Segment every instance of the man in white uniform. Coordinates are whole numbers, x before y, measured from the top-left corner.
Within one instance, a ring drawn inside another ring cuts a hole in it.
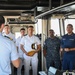
[[[33,35],[33,26],[29,26],[28,29],[28,35],[26,35],[26,36],[22,38],[21,43],[21,49],[24,53],[24,57],[25,69],[25,75],[29,75],[30,63],[32,67],[32,71],[33,75],[37,75],[38,63],[38,59],[37,54],[38,56],[38,51],[39,51],[41,47],[39,38]],[[29,56],[27,53],[32,50],[32,44],[34,44],[34,42],[37,46],[37,49],[35,49],[35,52],[33,56]],[[31,75],[31,74],[30,73],[30,75]]]
[[[17,41],[15,39],[15,35],[10,32],[10,28],[9,25],[5,25],[3,31],[3,36],[5,36],[9,38],[9,39],[15,41],[13,42]]]
[[[19,57],[21,60],[21,62],[19,68],[17,70],[17,75],[21,75],[21,71],[23,63],[23,52],[20,48],[20,42],[23,36],[25,36],[25,29],[23,28],[20,29],[21,36],[18,37],[16,41],[16,44],[19,55]]]
[[[16,42],[15,35],[10,32],[10,28],[9,25],[5,25],[3,31],[3,36],[4,36],[10,39],[11,40],[15,43]],[[15,71],[13,70],[15,69],[13,65],[11,65],[12,71],[12,75],[13,75]]]
[[[6,39],[3,35],[2,37],[2,31],[4,27],[4,23],[5,21],[3,16],[0,16],[0,75],[7,75],[11,74],[11,68],[10,63],[11,61],[13,65],[17,68],[19,67],[20,61],[18,58],[18,55],[16,47],[12,41],[7,38]]]

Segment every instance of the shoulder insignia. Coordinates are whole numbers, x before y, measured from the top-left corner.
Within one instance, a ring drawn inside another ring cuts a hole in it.
[[[13,40],[13,39],[7,36],[3,36],[11,40]]]

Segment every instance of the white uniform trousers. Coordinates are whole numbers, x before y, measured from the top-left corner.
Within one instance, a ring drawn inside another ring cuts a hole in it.
[[[32,72],[33,74],[32,75],[37,75],[37,70],[38,70],[38,57],[34,55],[34,56],[31,57],[26,55],[26,54],[24,58],[24,64],[26,65],[24,67],[25,67],[25,75],[29,75],[29,70],[30,70],[30,63],[32,68]],[[31,74],[30,75],[31,75]]]
[[[21,75],[21,70],[24,63],[24,62],[23,58],[20,58],[20,65],[18,69],[17,67],[17,75]]]

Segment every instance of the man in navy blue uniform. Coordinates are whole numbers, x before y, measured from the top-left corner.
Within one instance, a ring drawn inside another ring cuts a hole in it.
[[[67,70],[71,71],[75,69],[75,34],[73,32],[73,28],[72,24],[68,24],[67,27],[66,31],[67,29],[67,35],[66,33],[63,37],[62,35],[61,44],[61,51],[64,50],[63,59],[62,64],[62,68],[63,70]]]

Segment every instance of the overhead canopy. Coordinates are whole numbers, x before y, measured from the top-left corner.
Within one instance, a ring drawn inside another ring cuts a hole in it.
[[[69,3],[55,8],[45,12],[35,17],[36,19],[44,17],[49,17],[49,15],[54,14],[59,14],[70,15],[75,13],[75,1],[70,3]]]
[[[0,0],[0,9],[9,10],[30,10],[37,6],[37,5],[44,6],[48,6],[48,0],[42,0],[44,1],[40,0]]]

